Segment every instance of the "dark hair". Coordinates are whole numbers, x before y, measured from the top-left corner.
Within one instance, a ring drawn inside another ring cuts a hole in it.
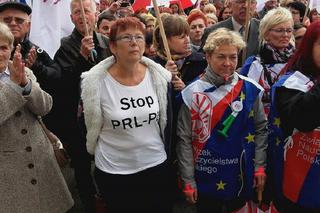
[[[153,42],[153,32],[146,32],[145,37],[145,42],[146,46],[151,46]]]
[[[299,70],[302,73],[306,75],[311,75],[315,76],[319,74],[318,69],[314,63],[313,56],[312,57],[313,47],[318,38],[320,38],[320,22],[315,22],[308,26],[306,33],[302,39],[302,40],[300,45],[286,65],[281,72],[282,73],[289,71],[295,70]],[[310,58],[310,54],[311,56],[311,61]]]
[[[299,11],[300,17],[302,17],[302,19],[305,13],[306,8],[305,4],[301,3],[303,2],[293,1],[295,2],[290,2],[287,6],[288,8],[292,8]]]
[[[226,6],[224,6],[220,11],[218,18],[218,22],[223,21],[223,14],[225,10],[225,9],[229,8],[227,9],[232,9],[230,7]]]
[[[316,8],[314,8],[309,12],[309,16],[308,16],[310,20],[311,24],[313,22],[312,18],[313,14],[317,13],[315,14],[319,13],[318,12]]]
[[[124,31],[129,28],[135,28],[139,30],[145,35],[145,27],[144,25],[138,18],[134,17],[123,17],[125,18],[120,18],[115,21],[115,22],[111,27],[109,39],[110,39],[110,43],[115,43],[117,35],[119,32]]]
[[[169,38],[174,36],[185,35],[183,34],[189,35],[190,30],[189,25],[185,19],[185,18],[179,15],[168,15],[162,18],[164,30],[167,38]],[[164,49],[162,38],[161,39],[159,27],[157,26],[154,31],[154,46],[159,49]]]
[[[104,11],[106,12],[102,12],[98,17],[97,26],[98,29],[100,25],[103,20],[105,19],[109,21],[115,21],[116,19],[116,17],[108,12],[109,11]]]

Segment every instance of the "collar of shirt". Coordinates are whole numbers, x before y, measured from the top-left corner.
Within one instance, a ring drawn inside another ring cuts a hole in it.
[[[4,81],[6,79],[10,78],[10,73],[8,69],[8,68],[7,66],[6,70],[0,73],[0,81]]]
[[[232,22],[234,31],[239,32],[239,31],[242,26],[242,25],[235,20],[233,16],[232,18]],[[250,25],[250,21],[249,20],[249,24],[248,27]]]

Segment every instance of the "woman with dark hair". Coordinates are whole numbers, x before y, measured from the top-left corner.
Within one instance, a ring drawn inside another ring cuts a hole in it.
[[[170,90],[171,86],[170,82],[172,77],[171,73],[155,62],[143,56],[145,48],[145,27],[137,18],[131,17],[119,18],[111,27],[110,36],[110,48],[113,55],[100,63],[87,72],[82,74],[82,94],[85,122],[87,130],[87,151],[95,156],[95,176],[98,188],[107,206],[107,212],[114,213],[137,212],[147,212],[170,213],[170,207],[169,179],[170,175],[168,161],[170,157],[171,127],[171,117]]]
[[[165,67],[174,74],[173,84],[176,90],[180,91],[186,86],[184,85],[190,83],[193,79],[202,74],[207,64],[203,53],[197,52],[192,52],[191,49],[190,39],[189,35],[190,29],[189,25],[185,18],[180,16],[174,15],[168,15],[163,18],[163,24],[167,39],[172,59],[172,60],[167,61],[166,55],[162,39],[160,35],[160,31],[157,26],[154,33],[154,45],[157,50],[157,57],[154,58],[154,61],[160,64]]]
[[[281,196],[278,196],[275,201],[275,205],[280,212],[288,213],[295,212],[320,212],[320,169],[319,164],[320,136],[319,132],[320,122],[320,40],[320,22],[315,22],[310,25],[307,30],[300,46],[284,68],[285,73],[272,88],[272,109],[271,113],[275,121],[272,127],[272,131],[276,132],[279,142],[275,150],[277,175],[276,188]]]
[[[218,18],[218,20],[219,22],[227,19],[232,16],[232,11],[231,7],[227,6],[224,6],[220,11]]]
[[[309,13],[309,18],[311,23],[313,23],[315,21],[319,21],[320,19],[320,15],[317,9],[318,8],[313,8]]]

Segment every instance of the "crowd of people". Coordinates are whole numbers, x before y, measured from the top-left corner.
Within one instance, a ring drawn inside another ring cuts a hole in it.
[[[133,1],[91,0],[70,0],[70,15],[74,28],[70,35],[61,39],[61,45],[52,59],[43,49],[29,41],[32,8],[26,4],[13,1],[0,3],[0,189],[0,212],[15,212],[56,213],[67,212],[75,205],[55,157],[53,148],[40,123],[42,119],[49,130],[58,136],[69,156],[81,202],[86,213],[98,213],[97,202],[102,200],[105,212],[112,213],[139,212],[169,213],[178,211],[176,207],[181,206],[180,212],[216,213],[252,213],[249,207],[253,204],[263,212],[271,208],[280,213],[320,212],[320,132],[320,20],[320,15],[316,8],[308,8],[308,2],[296,0],[266,0],[262,9],[257,11],[257,0],[198,0],[194,6],[185,8],[179,0],[172,0],[168,7],[160,6],[160,17],[156,19],[154,8],[132,8]]]

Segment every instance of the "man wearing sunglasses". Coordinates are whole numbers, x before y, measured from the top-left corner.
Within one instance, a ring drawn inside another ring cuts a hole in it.
[[[16,47],[19,43],[21,46],[21,52],[25,65],[32,70],[36,77],[42,89],[51,94],[54,93],[53,86],[54,80],[60,78],[60,70],[58,64],[54,62],[46,52],[42,49],[34,44],[28,39],[28,35],[30,30],[30,15],[32,11],[30,7],[26,4],[21,3],[17,2],[8,1],[0,4],[0,21],[6,23],[14,36],[14,47]],[[15,48],[13,48],[12,55],[13,55]]]

